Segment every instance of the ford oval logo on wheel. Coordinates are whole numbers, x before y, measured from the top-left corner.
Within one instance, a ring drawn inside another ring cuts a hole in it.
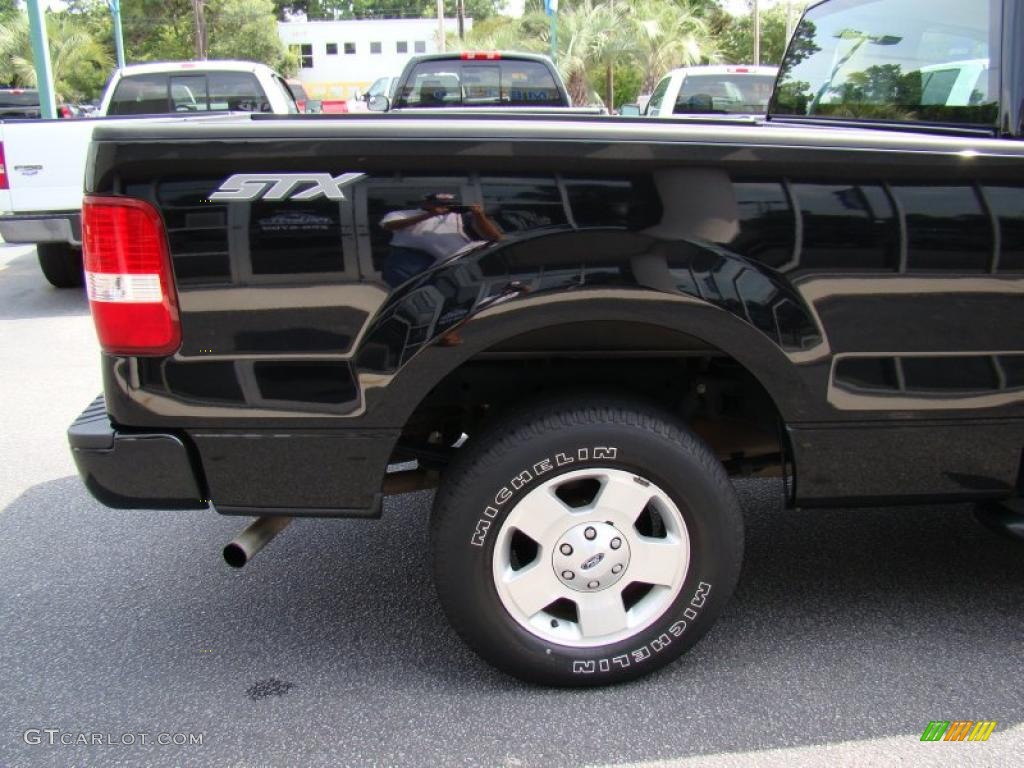
[[[598,553],[583,562],[580,567],[581,570],[590,570],[601,562],[605,556],[604,553]]]

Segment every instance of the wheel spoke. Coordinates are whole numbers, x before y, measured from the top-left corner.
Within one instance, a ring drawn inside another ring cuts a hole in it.
[[[621,524],[628,529],[632,527],[653,496],[651,488],[635,481],[632,476],[621,473],[606,476],[601,490],[595,501],[595,513]]]
[[[621,591],[616,585],[600,592],[578,596],[576,601],[581,634],[588,639],[618,632],[626,628],[627,624],[627,617],[622,598]]]
[[[538,543],[550,545],[552,530],[565,524],[564,518],[572,512],[553,492],[547,491],[539,493],[530,493],[517,504],[506,523],[519,530]]]
[[[679,566],[684,554],[682,545],[679,541],[671,539],[656,539],[637,535],[631,541],[631,559],[626,578],[629,582],[637,581],[649,584],[669,586],[673,584]]]
[[[538,558],[533,564],[520,570],[509,573],[505,581],[508,592],[518,607],[527,617],[531,617],[564,594],[564,589],[555,576],[549,564]]]

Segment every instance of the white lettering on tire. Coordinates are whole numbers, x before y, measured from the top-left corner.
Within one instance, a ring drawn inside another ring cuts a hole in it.
[[[674,638],[680,638],[688,626],[687,622],[696,619],[712,588],[712,584],[702,581],[698,585],[689,605],[683,612],[686,619],[677,620],[664,632],[645,645],[626,654],[618,655],[609,659],[573,660],[572,671],[576,674],[593,674],[598,671],[609,671],[612,665],[622,669],[629,667],[634,663],[641,663],[670,646]]]
[[[486,507],[482,516],[477,520],[470,542],[472,546],[483,547],[492,526],[492,520],[497,516],[499,509],[511,499],[516,491],[522,490],[537,478],[555,468],[574,463],[596,460],[615,460],[619,449],[608,446],[597,446],[593,448],[581,448],[576,451],[575,456],[569,456],[560,452],[552,458],[545,458],[535,463],[529,468],[522,470],[496,492],[492,505]]]

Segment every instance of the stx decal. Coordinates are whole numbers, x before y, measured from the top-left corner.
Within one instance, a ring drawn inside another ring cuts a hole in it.
[[[335,201],[346,200],[344,189],[365,178],[366,174],[360,173],[345,173],[335,176],[327,173],[270,174],[259,173],[255,174],[235,174],[228,178],[210,196],[210,201],[225,201],[248,202],[260,199],[271,201],[281,201],[289,199],[295,201],[310,201],[323,197]]]

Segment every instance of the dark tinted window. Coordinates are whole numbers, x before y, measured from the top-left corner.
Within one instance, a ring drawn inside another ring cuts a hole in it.
[[[422,62],[416,66],[398,98],[398,106],[407,107],[480,106],[494,105],[507,106],[556,106],[562,103],[555,81],[547,67],[538,62],[516,60],[482,61],[436,60]]]
[[[809,10],[797,30],[782,68],[772,113],[781,115],[841,117],[902,121],[921,121],[994,125],[998,116],[1000,3],[995,0],[834,0]]]
[[[719,75],[701,74],[687,76],[679,93],[673,111],[676,114],[721,113],[755,114],[765,112],[772,93],[775,77],[768,75],[740,74],[725,74]]]
[[[121,79],[116,87],[109,106],[108,115],[164,114],[168,112],[168,75],[150,74],[128,76]]]

